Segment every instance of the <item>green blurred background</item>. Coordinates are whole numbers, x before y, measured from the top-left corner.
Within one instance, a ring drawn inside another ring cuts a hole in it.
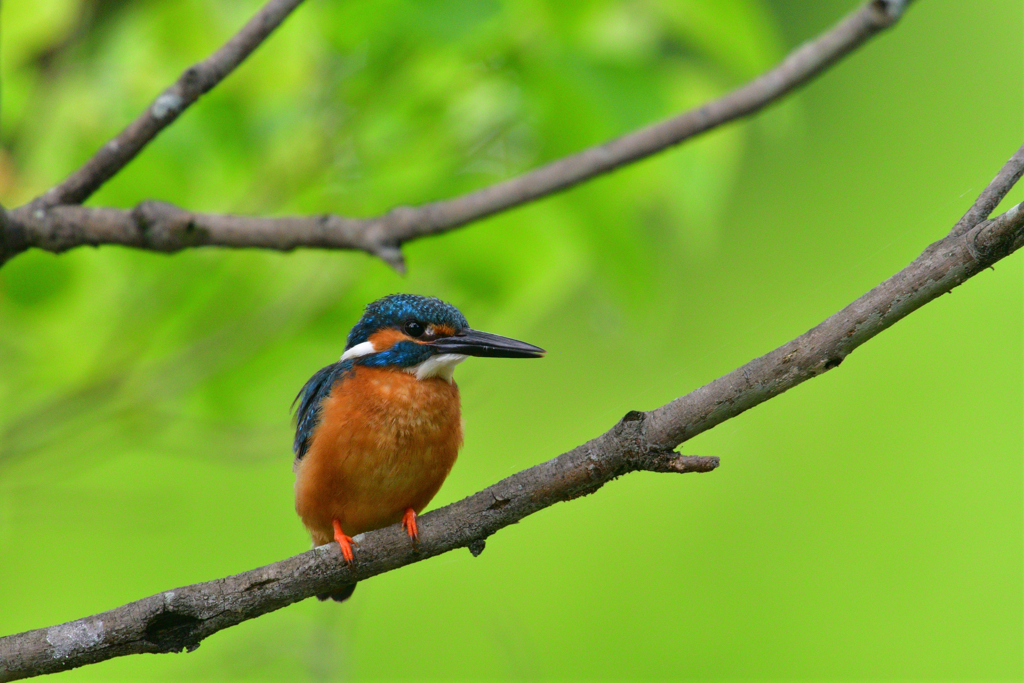
[[[459,368],[467,444],[435,507],[458,499],[603,432],[628,410],[658,407],[801,333],[900,268],[946,232],[1024,138],[1024,2],[919,0],[902,22],[778,107],[569,192],[406,248],[408,277],[358,253],[197,250],[168,257],[113,247],[20,255],[0,271],[0,634],[53,625],[174,587],[239,572],[304,551],[309,541],[292,508],[290,400],[309,375],[338,356],[365,303],[396,290],[437,295],[458,305],[474,326],[528,340],[550,350],[544,361],[519,364],[475,359]],[[1018,679],[1024,676],[1024,260],[1018,254],[916,313],[854,354],[842,367],[687,443],[684,452],[722,456],[722,468],[710,475],[633,474],[589,497],[543,511],[491,538],[481,558],[460,551],[366,581],[345,606],[306,601],[217,634],[192,655],[128,657],[62,674],[63,680]],[[269,214],[327,212],[364,216],[477,188],[702,102],[752,77],[855,6],[851,1],[737,0],[332,2],[309,0],[249,61],[164,133],[89,203],[127,207],[153,197],[199,210]],[[3,3],[0,197],[6,206],[22,203],[61,179],[147,105],[182,69],[213,51],[260,6],[254,0],[38,0]]]

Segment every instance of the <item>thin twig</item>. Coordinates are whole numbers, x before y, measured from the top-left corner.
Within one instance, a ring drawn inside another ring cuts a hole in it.
[[[127,654],[191,650],[212,633],[295,602],[464,546],[479,555],[487,537],[500,529],[557,502],[592,493],[612,479],[631,471],[710,471],[718,460],[675,455],[671,449],[688,439],[811,378],[836,367],[854,349],[925,304],[958,285],[1024,245],[1024,209],[1019,204],[997,218],[981,223],[962,235],[950,235],[933,244],[905,268],[804,335],[693,392],[649,413],[631,412],[610,431],[561,456],[518,473],[477,494],[421,517],[419,544],[413,548],[398,524],[360,537],[356,564],[348,566],[332,544],[246,573],[161,593],[98,615],[51,627],[0,638],[0,682],[63,670]]]
[[[877,0],[866,4],[843,19],[826,33],[794,50],[778,65],[757,78],[720,98],[673,118],[638,130],[608,142],[553,162],[520,176],[456,198],[423,205],[415,208],[398,207],[381,218],[387,227],[388,236],[400,244],[411,239],[441,233],[471,222],[561,191],[667,149],[716,127],[750,114],[777,100],[823,71],[842,57],[897,21],[903,9],[890,2]]]
[[[971,207],[957,223],[951,231],[950,235],[957,236],[973,228],[979,223],[987,218],[1024,173],[1024,145],[1004,164],[996,176],[982,192]]]
[[[122,153],[106,149],[112,145],[123,148],[122,139],[144,120],[154,117],[148,112],[99,153],[85,167],[35,202],[12,211],[7,237],[0,236],[0,263],[30,246],[57,252],[83,245],[117,244],[161,251],[172,251],[195,246],[256,247],[275,249],[310,247],[363,250],[379,257],[399,271],[405,270],[400,248],[404,242],[444,232],[561,191],[667,149],[714,128],[760,110],[806,82],[898,20],[907,2],[872,0],[818,37],[794,50],[776,67],[720,98],[688,112],[558,160],[517,177],[455,198],[412,207],[397,207],[378,217],[359,219],[330,215],[310,217],[257,218],[193,213],[163,203],[165,223],[192,229],[160,231],[158,240],[147,235],[147,223],[138,221],[141,205],[134,210],[102,209],[95,213],[67,211],[53,218],[46,209],[55,205],[80,202],[100,184],[76,181],[79,176],[91,178],[97,174],[89,170],[101,156]],[[124,163],[101,166],[111,171],[98,182],[103,182]]]
[[[116,137],[103,146],[82,166],[61,183],[34,200],[33,204],[42,208],[65,204],[78,204],[84,201],[135,157],[149,142],[201,96],[218,84],[255,50],[303,0],[270,0],[233,37],[206,59],[185,70],[176,82],[161,93],[150,106]]]

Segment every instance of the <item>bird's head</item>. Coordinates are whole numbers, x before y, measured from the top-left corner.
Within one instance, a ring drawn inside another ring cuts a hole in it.
[[[405,294],[395,294],[370,303],[359,322],[350,331],[342,360],[352,360],[355,364],[376,367],[395,367],[414,374],[420,379],[439,377],[450,381],[455,366],[469,356],[512,358],[536,358],[546,353],[543,349],[517,340],[471,329],[463,315],[454,307],[436,298]]]

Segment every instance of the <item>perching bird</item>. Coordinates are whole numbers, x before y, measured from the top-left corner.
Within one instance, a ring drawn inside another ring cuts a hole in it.
[[[368,304],[360,321],[351,329],[340,361],[322,368],[308,380],[298,395],[297,427],[294,444],[296,509],[316,546],[336,540],[346,561],[353,561],[352,536],[401,522],[413,542],[418,538],[416,517],[438,491],[453,465],[462,442],[459,391],[452,377],[455,366],[469,356],[532,358],[545,354],[541,348],[509,338],[470,329],[464,316],[454,307],[438,299],[399,293]],[[334,593],[317,596],[341,601],[352,595],[354,584]]]

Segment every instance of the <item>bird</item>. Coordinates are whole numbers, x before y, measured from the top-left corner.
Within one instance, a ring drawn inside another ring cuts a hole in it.
[[[401,522],[412,543],[418,542],[417,517],[441,487],[454,464],[463,440],[459,390],[452,377],[456,366],[470,356],[498,358],[538,358],[546,351],[532,344],[470,328],[460,310],[438,298],[409,294],[394,294],[371,302],[349,334],[340,360],[317,371],[303,386],[292,405],[297,405],[294,446],[295,508],[315,547],[336,541],[347,564],[354,561],[353,536]],[[356,588],[354,583],[316,597],[343,602]]]

